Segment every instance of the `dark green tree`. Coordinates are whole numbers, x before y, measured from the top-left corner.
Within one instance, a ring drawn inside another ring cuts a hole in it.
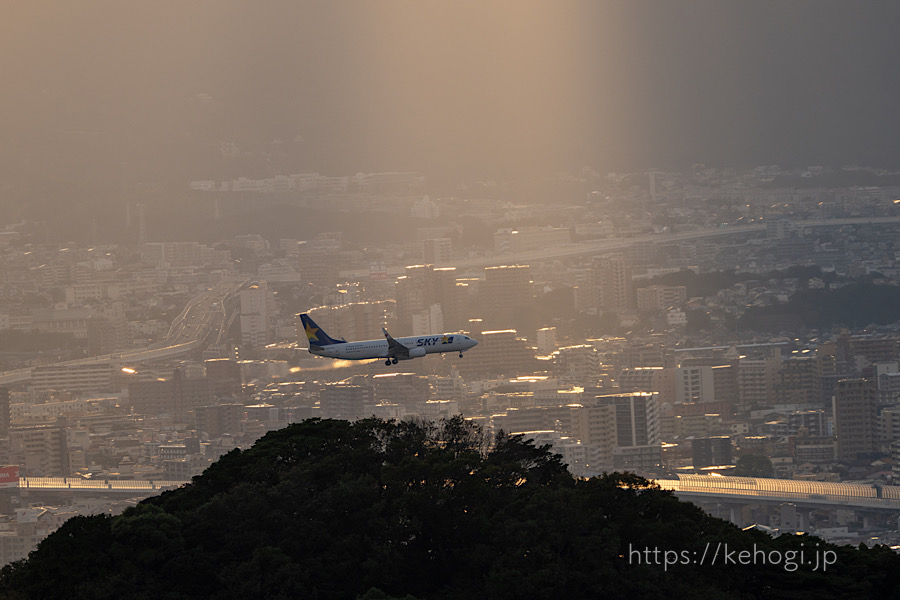
[[[489,444],[480,428],[459,417],[435,423],[311,420],[269,433],[248,450],[228,453],[187,486],[147,500],[117,517],[76,517],[42,542],[29,559],[5,566],[0,574],[0,599],[213,598],[425,598],[434,599],[552,597],[575,598],[649,596],[741,598],[788,597],[896,597],[900,591],[900,559],[890,551],[834,547],[809,537],[784,536],[775,540],[760,532],[745,532],[679,500],[651,482],[625,472],[580,481],[568,473],[559,456],[520,437],[500,433]],[[815,544],[836,552],[837,562],[828,571],[792,573],[773,565],[702,566],[691,560],[667,566],[642,551],[659,547],[697,557],[707,544],[727,543],[730,550],[784,551]]]
[[[742,455],[738,460],[734,472],[734,476],[770,478],[774,477],[774,469],[771,461],[767,456],[749,453]]]

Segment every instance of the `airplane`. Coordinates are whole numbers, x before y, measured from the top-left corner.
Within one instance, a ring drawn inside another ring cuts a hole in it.
[[[475,346],[478,342],[466,335],[456,333],[421,336],[404,337],[397,339],[391,337],[386,328],[382,328],[385,338],[358,342],[348,342],[344,339],[336,340],[323,331],[307,314],[301,314],[301,321],[305,329],[309,344],[309,353],[316,355],[331,358],[349,360],[361,360],[384,357],[386,365],[396,364],[400,360],[408,360],[421,357],[433,353],[458,352],[461,359],[464,352]]]

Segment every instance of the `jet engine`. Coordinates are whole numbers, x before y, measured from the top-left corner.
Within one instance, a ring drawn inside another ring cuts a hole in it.
[[[424,347],[409,348],[408,359],[424,357],[426,353],[426,351]]]

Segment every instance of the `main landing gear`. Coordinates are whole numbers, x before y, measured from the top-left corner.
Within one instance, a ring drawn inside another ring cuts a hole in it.
[[[398,359],[396,358],[390,358],[386,360],[385,363],[386,366],[390,366],[392,364],[396,365],[398,363]]]
[[[459,354],[459,358],[463,358],[463,354],[461,351]]]

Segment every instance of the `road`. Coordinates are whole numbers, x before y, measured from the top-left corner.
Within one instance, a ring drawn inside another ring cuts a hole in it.
[[[859,483],[847,483],[723,476],[695,475],[679,475],[678,479],[656,480],[662,489],[671,490],[681,499],[692,501],[714,500],[748,504],[757,503],[770,503],[777,504],[790,503],[809,508],[848,508],[856,510],[888,511],[900,514],[900,487]]]
[[[212,288],[190,300],[184,309],[172,323],[165,339],[144,348],[54,363],[59,366],[70,366],[111,362],[118,364],[131,364],[155,360],[162,360],[190,352],[201,346],[208,336],[215,332],[217,338],[212,343],[220,343],[226,333],[226,301],[244,285],[246,281],[238,282],[222,281]],[[0,385],[9,385],[31,380],[31,368],[27,368],[0,373]]]
[[[699,229],[681,233],[660,233],[646,234],[628,238],[612,238],[574,243],[531,252],[496,254],[487,256],[455,260],[437,265],[441,267],[455,267],[461,271],[502,265],[523,264],[583,255],[600,254],[625,250],[635,244],[652,243],[670,243],[707,238],[759,233],[765,231],[766,224],[752,224],[754,225],[724,226]],[[794,225],[802,227],[838,226],[851,225],[894,223],[900,222],[899,217],[867,217],[836,219],[803,220],[793,221]],[[354,270],[342,271],[342,276],[348,279],[367,279],[370,274],[368,270]],[[387,266],[386,276],[392,276],[404,274],[406,263]]]

